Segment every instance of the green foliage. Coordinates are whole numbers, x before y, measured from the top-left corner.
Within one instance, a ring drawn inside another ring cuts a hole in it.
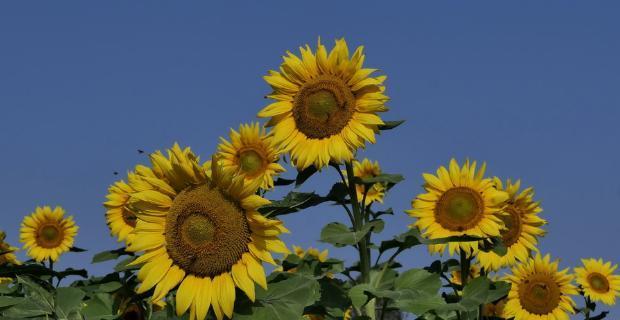
[[[320,239],[323,242],[329,243],[335,246],[340,247],[347,245],[355,245],[365,237],[370,231],[377,233],[382,231],[384,227],[384,223],[383,220],[378,219],[365,224],[361,230],[357,231],[354,230],[341,223],[335,222],[327,224],[321,232]]]

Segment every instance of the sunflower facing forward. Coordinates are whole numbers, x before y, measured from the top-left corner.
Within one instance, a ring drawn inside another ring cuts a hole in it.
[[[479,252],[478,257],[479,263],[487,270],[497,270],[505,266],[509,266],[513,265],[518,261],[526,261],[529,257],[531,251],[537,251],[536,246],[538,242],[537,237],[544,235],[545,231],[539,227],[547,223],[537,215],[542,211],[540,203],[533,200],[534,192],[532,188],[527,188],[519,193],[520,185],[520,180],[513,184],[510,179],[506,181],[505,188],[500,179],[496,178],[494,180],[497,189],[508,192],[509,199],[502,215],[498,216],[503,220],[505,228],[501,231],[501,235],[503,243],[507,248],[507,252],[504,256],[500,256],[493,251],[485,252]]]
[[[243,174],[247,183],[251,183],[255,180],[259,180],[260,184],[260,188],[267,190],[274,187],[274,177],[286,170],[278,163],[279,157],[279,152],[272,135],[268,135],[265,129],[261,127],[258,123],[240,125],[238,132],[233,129],[230,132],[230,141],[220,137],[221,141],[218,147],[218,154],[220,157],[220,163],[224,170],[231,174]]]
[[[508,193],[494,189],[492,179],[484,178],[485,164],[476,172],[476,162],[467,162],[460,168],[456,160],[452,159],[447,170],[443,165],[437,171],[437,175],[423,173],[427,193],[421,194],[412,202],[412,209],[407,211],[410,216],[418,219],[410,227],[420,228],[424,236],[431,239],[465,235],[485,238],[499,235],[503,224],[498,215],[508,197]],[[463,249],[467,255],[478,252],[478,242],[474,241],[467,242],[452,242],[448,244],[429,245],[429,250],[433,253],[442,253],[448,245],[450,255]]]
[[[37,262],[41,262],[48,259],[55,262],[61,254],[70,250],[73,245],[78,229],[71,216],[64,217],[65,212],[64,209],[58,206],[53,209],[47,206],[36,208],[34,213],[25,217],[21,225],[20,236],[20,242],[24,243],[24,248],[27,248],[27,254]]]
[[[608,305],[614,305],[616,297],[620,296],[620,276],[612,273],[617,269],[617,265],[611,265],[611,262],[605,262],[601,259],[582,259],[583,267],[575,268],[576,280],[578,284],[582,287],[585,295],[594,301],[601,301]]]
[[[572,284],[573,276],[568,273],[568,268],[558,272],[558,260],[552,262],[549,255],[542,257],[539,253],[536,256],[512,268],[512,274],[507,276],[507,280],[512,284],[504,310],[504,315],[508,318],[512,317],[516,320],[543,319],[554,320],[569,320],[568,313],[573,313],[575,303],[569,295],[577,295],[577,288]]]
[[[137,291],[142,293],[154,288],[151,300],[158,301],[179,284],[176,296],[176,311],[179,316],[190,310],[190,319],[204,319],[211,307],[218,319],[232,316],[235,297],[235,287],[241,289],[251,300],[255,300],[255,282],[265,289],[266,279],[262,261],[275,264],[270,252],[287,253],[285,245],[278,239],[278,235],[287,231],[280,221],[265,218],[255,210],[270,201],[255,195],[258,184],[244,184],[243,177],[235,177],[222,170],[217,159],[213,158],[210,179],[196,156],[187,148],[182,150],[178,145],[174,145],[167,157],[160,153],[151,154],[152,170],[165,178],[150,177],[140,182],[151,186],[131,194],[128,205],[137,218],[134,239],[127,250],[143,253],[132,264],[141,266],[137,277],[142,282]]]
[[[266,126],[272,126],[275,140],[286,151],[290,151],[292,160],[300,170],[312,165],[321,168],[331,161],[339,163],[352,160],[355,149],[364,147],[366,142],[375,143],[375,134],[383,123],[377,113],[387,111],[385,104],[388,98],[384,93],[385,89],[383,84],[385,76],[371,76],[377,69],[362,68],[364,60],[363,47],[358,47],[351,57],[346,41],[342,39],[336,41],[335,47],[328,53],[326,47],[319,42],[315,53],[307,46],[300,48],[301,58],[290,52],[285,56],[279,71],[271,71],[264,78],[274,91],[266,97],[277,100],[258,113],[258,117],[271,118]]]

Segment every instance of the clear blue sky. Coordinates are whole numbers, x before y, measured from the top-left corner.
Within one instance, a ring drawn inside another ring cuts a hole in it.
[[[119,246],[108,234],[102,205],[107,186],[118,178],[113,171],[124,172],[146,159],[136,149],[151,151],[168,147],[175,141],[190,145],[205,158],[215,150],[217,138],[241,122],[255,120],[255,113],[267,103],[262,97],[270,91],[261,76],[279,64],[283,53],[305,43],[314,44],[319,36],[331,45],[333,38],[344,36],[353,45],[366,45],[368,66],[379,68],[389,76],[387,86],[391,109],[383,118],[408,120],[399,130],[385,133],[362,154],[380,161],[384,171],[404,174],[407,180],[395,188],[387,200],[397,214],[387,220],[389,233],[403,232],[410,220],[403,212],[421,189],[421,173],[430,171],[454,157],[487,160],[491,174],[522,179],[525,185],[534,186],[550,225],[540,249],[562,259],[562,266],[575,266],[581,257],[600,257],[620,262],[618,245],[620,186],[620,125],[620,4],[611,1],[407,2],[384,4],[378,1],[249,2],[227,6],[193,2],[29,2],[0,3],[0,168],[1,228],[7,231],[9,240],[17,245],[19,221],[39,204],[63,205],[81,226],[76,245],[91,250],[84,254],[67,254],[59,264],[87,266],[92,253]],[[286,242],[328,248],[316,241],[323,223],[343,219],[343,212],[328,206],[284,218],[292,233]],[[402,261],[409,266],[421,266],[431,260],[423,248],[404,255]],[[337,177],[329,171],[306,184],[303,189],[324,189]],[[332,250],[335,257],[352,258],[349,250]],[[110,265],[90,267],[96,274],[105,271]]]

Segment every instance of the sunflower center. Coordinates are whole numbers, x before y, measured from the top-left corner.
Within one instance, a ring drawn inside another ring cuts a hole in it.
[[[121,319],[126,320],[143,320],[144,316],[141,307],[135,304],[132,304],[126,308],[121,317]]]
[[[592,289],[600,293],[605,293],[609,292],[610,286],[609,282],[605,276],[599,273],[595,272],[588,275],[588,281]]]
[[[549,275],[543,274],[533,274],[519,285],[519,297],[522,307],[529,312],[534,314],[541,315],[552,313],[555,308],[559,306],[561,294],[559,286]]]
[[[254,150],[249,149],[239,152],[239,164],[243,172],[249,175],[253,175],[260,172],[264,165],[264,160],[260,153]]]
[[[499,217],[504,223],[505,229],[501,231],[502,240],[505,246],[509,247],[517,242],[521,234],[522,229],[522,225],[521,214],[515,209],[510,207],[505,210],[506,215],[500,215]]]
[[[37,241],[40,246],[46,248],[52,248],[56,247],[61,244],[62,240],[62,230],[55,224],[43,224],[39,229],[37,235]]]
[[[484,217],[484,205],[482,197],[474,190],[467,187],[455,187],[442,194],[435,208],[435,215],[438,222],[446,229],[454,231],[463,231],[474,227]]]
[[[167,251],[174,263],[188,273],[202,277],[212,277],[231,270],[232,266],[240,260],[243,253],[249,251],[247,246],[250,241],[250,230],[243,210],[216,187],[212,187],[207,184],[196,186],[190,186],[176,196],[167,216],[165,234]]]
[[[334,76],[324,75],[304,84],[294,99],[293,116],[295,120],[297,128],[308,137],[314,139],[322,139],[340,133],[343,128],[347,125],[353,114],[355,106],[355,98],[353,93],[349,87],[340,79]]]

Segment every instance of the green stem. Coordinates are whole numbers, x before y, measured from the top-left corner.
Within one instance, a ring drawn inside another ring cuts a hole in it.
[[[51,286],[52,285],[53,287],[53,270],[54,272],[53,265],[53,261],[50,257],[49,260],[49,270],[51,271],[49,280],[48,280]]]
[[[461,285],[463,289],[464,289],[467,284],[469,275],[470,263],[470,259],[468,258],[464,249],[460,248],[460,271]]]
[[[354,177],[353,167],[351,162],[345,163],[348,181],[348,189],[354,216],[354,224],[353,226],[355,231],[360,231],[363,227],[365,219],[364,214],[366,213],[361,210],[359,201],[357,197],[356,185],[354,181],[355,175]],[[361,283],[369,283],[370,277],[370,254],[368,246],[369,237],[363,237],[358,244],[360,260]],[[367,315],[374,319],[374,311],[373,314],[369,314]]]
[[[585,312],[585,320],[589,320],[590,318],[590,308],[591,302],[589,298],[584,295],[585,305],[586,303]]]

